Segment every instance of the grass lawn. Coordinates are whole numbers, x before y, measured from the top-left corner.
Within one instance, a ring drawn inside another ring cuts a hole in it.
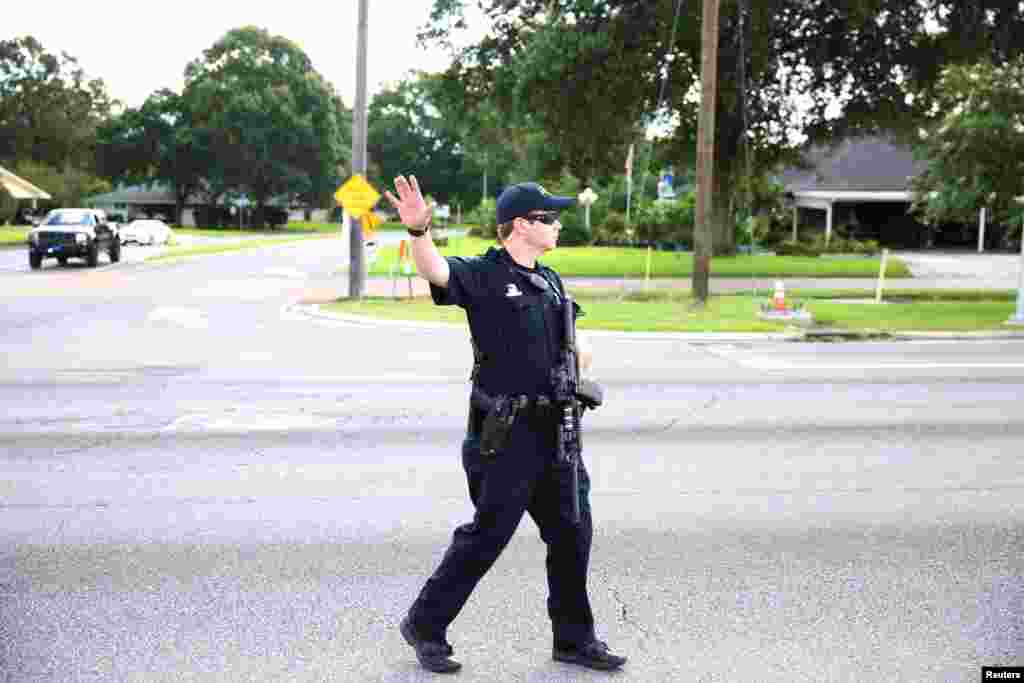
[[[883,300],[888,303],[925,302],[1016,302],[1017,290],[936,289],[920,289],[886,288],[883,293]],[[798,301],[832,299],[875,299],[875,289],[796,289],[786,291],[787,301]],[[761,298],[770,296],[771,292],[763,288],[756,294]],[[753,290],[731,292],[732,295],[754,295]]]
[[[657,290],[624,294],[618,290],[581,289],[574,291],[569,290],[585,310],[586,315],[578,321],[580,329],[650,332],[778,332],[787,329],[787,324],[759,320],[757,315],[760,305],[768,301],[764,296],[738,295],[713,296],[705,309],[694,309],[692,297],[685,293]],[[974,331],[1008,329],[1003,324],[1015,311],[1015,296],[1010,292],[957,292],[961,300],[928,300],[932,294],[907,290],[901,297],[901,303],[849,303],[792,293],[791,299],[805,299],[805,305],[814,317],[816,326],[853,331]],[[414,299],[368,298],[361,301],[338,301],[324,306],[327,310],[338,313],[386,318],[465,324],[465,315],[460,308],[434,306],[428,297]],[[844,298],[866,299],[874,296],[868,290],[843,291]]]
[[[252,228],[241,229],[228,227],[222,228],[196,227],[173,227],[172,231],[176,234],[199,236],[212,238],[264,237],[269,238],[291,236],[340,234],[341,228],[340,224],[322,223],[291,222],[286,226],[278,228],[269,228],[261,230]]]
[[[712,259],[712,276],[731,277],[798,277],[877,278],[880,262],[878,258],[844,259],[741,255],[733,257],[720,257]],[[639,248],[589,247],[560,247],[541,260],[565,277],[643,277],[646,271],[647,251]],[[339,235],[340,224],[291,222],[286,227],[271,230],[190,228],[174,228],[176,234],[229,239],[243,237],[248,238],[244,244],[232,242],[222,245],[177,246],[160,258],[171,258],[190,253],[217,253],[270,245],[303,237]],[[651,252],[651,278],[689,277],[692,273],[692,254],[679,252]],[[451,238],[449,246],[441,248],[442,254],[469,256],[483,253],[494,241],[470,237]],[[380,246],[376,263],[369,267],[369,275],[388,275],[398,263],[398,246]],[[25,244],[27,228],[0,228],[0,246],[20,246]],[[890,258],[886,273],[887,278],[910,277],[909,269],[898,258]],[[400,223],[385,223],[378,230],[386,232],[404,230]]]
[[[323,238],[327,235],[309,234],[280,234],[276,236],[256,237],[242,241],[226,241],[222,243],[191,244],[171,245],[163,254],[153,255],[145,260],[149,262],[171,260],[187,256],[223,253],[291,243],[301,240]]]
[[[22,246],[27,244],[27,238],[28,228],[22,227],[0,226],[0,247]]]
[[[290,221],[287,225],[275,230],[277,232],[285,231],[290,232],[313,232],[340,233],[341,229],[341,225],[337,223],[319,223],[299,221]],[[406,227],[398,221],[387,221],[377,226],[376,232],[406,232]],[[456,228],[468,229],[469,226],[459,225],[453,223],[448,226],[435,226],[435,229]]]
[[[711,260],[712,277],[777,277],[877,278],[880,265],[880,258],[840,258],[738,255],[731,257],[716,257]],[[611,247],[560,247],[541,259],[543,263],[555,269],[564,277],[645,277],[648,253],[646,249]],[[651,278],[688,277],[692,275],[693,258],[691,253],[653,251],[651,255]],[[483,253],[494,241],[470,237],[450,238],[448,246],[439,249],[446,256],[470,256]],[[377,261],[369,268],[370,275],[388,275],[397,267],[399,248],[395,246],[383,246],[378,249]],[[912,275],[905,263],[897,258],[889,258],[886,270],[886,278],[908,278]]]

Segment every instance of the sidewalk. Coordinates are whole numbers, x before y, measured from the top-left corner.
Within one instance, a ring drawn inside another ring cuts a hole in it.
[[[740,291],[760,290],[769,297],[776,279],[781,279],[788,291],[799,289],[860,289],[874,291],[877,281],[871,278],[712,278],[710,282],[711,295]],[[1016,282],[1001,278],[984,277],[960,278],[913,278],[886,279],[884,290],[909,289],[957,289],[1012,290],[1017,288]],[[640,291],[646,286],[642,278],[588,278],[571,277],[563,279],[569,289],[625,289],[629,291]],[[367,279],[367,295],[409,297],[409,278],[402,277],[395,281],[389,278],[372,277]],[[659,289],[670,288],[681,291],[692,291],[692,282],[690,278],[663,278],[650,280],[649,287]],[[429,284],[419,276],[411,277],[413,296],[429,296]],[[345,278],[336,296],[348,296],[348,282]]]
[[[894,254],[907,262],[915,277],[886,279],[884,291],[915,289],[963,289],[1017,291],[1019,279],[1018,271],[1019,257],[999,254],[985,255],[905,252]],[[794,329],[779,333],[722,334],[716,333],[664,333],[670,336],[691,341],[754,340],[876,339],[881,338],[895,340],[920,339],[974,340],[981,339],[1024,339],[1024,329],[1007,325],[1005,330],[985,332],[907,332],[884,334],[815,328],[807,330]],[[757,291],[760,296],[770,297],[776,279],[781,279],[788,291],[804,289],[850,289],[874,291],[878,281],[873,278],[818,278],[712,277],[709,284],[712,295],[741,291]],[[318,306],[348,296],[348,272],[343,270],[310,282],[296,304],[301,313],[315,317],[331,317],[365,324],[367,320],[324,312]],[[645,284],[643,278],[601,278],[567,277],[564,284],[571,289],[622,289],[636,292],[646,287],[690,292],[692,288],[692,278],[654,278]],[[411,289],[414,297],[429,297],[429,284],[419,276],[392,278],[376,276],[366,279],[366,296],[407,298]],[[390,321],[389,324],[430,327],[442,324]],[[655,333],[636,333],[646,338],[659,335]],[[605,332],[609,335],[628,335],[632,333]],[[374,318],[376,324],[384,324]]]
[[[641,338],[646,339],[668,337],[696,343],[775,341],[886,340],[893,341],[918,340],[957,340],[968,341],[1002,339],[1024,341],[1024,327],[1007,326],[1004,330],[977,332],[956,332],[908,331],[887,333],[820,328],[804,329],[795,326],[781,332],[738,333],[650,332],[637,333],[589,330],[588,334],[599,336]],[[450,327],[448,323],[378,319],[327,312],[320,307],[348,295],[348,280],[346,275],[329,281],[322,281],[306,288],[301,297],[289,307],[293,312],[312,318],[331,319],[346,323],[421,328]],[[819,279],[784,279],[787,289],[804,288],[843,288],[872,289],[875,281],[862,279]],[[409,279],[402,277],[396,284],[388,278],[368,278],[366,296],[407,298],[409,294]],[[944,289],[949,288],[979,288],[976,281],[907,278],[890,282],[896,288]],[[566,286],[578,288],[593,287],[603,288],[624,286],[630,290],[643,289],[643,281],[636,279],[614,279],[566,278]],[[753,289],[750,279],[721,278],[711,280],[711,294]],[[690,290],[690,280],[663,279],[651,281],[651,287],[673,287]],[[428,283],[421,278],[415,276],[412,280],[413,296],[429,296]],[[770,281],[758,280],[758,286],[768,298]],[[1008,289],[1002,282],[993,288]]]

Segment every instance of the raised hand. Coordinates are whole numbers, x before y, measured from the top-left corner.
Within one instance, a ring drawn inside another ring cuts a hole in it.
[[[389,191],[385,190],[385,195],[395,209],[398,210],[401,221],[406,227],[415,230],[420,230],[426,227],[433,213],[433,204],[428,204],[423,197],[417,179],[413,176],[409,176],[408,182],[404,176],[398,176],[395,180],[395,187],[398,194],[398,199]]]

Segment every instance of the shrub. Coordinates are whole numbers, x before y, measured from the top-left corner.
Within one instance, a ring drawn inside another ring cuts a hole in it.
[[[0,225],[7,225],[14,219],[17,212],[18,206],[17,200],[10,196],[3,187],[0,187]]]
[[[275,206],[263,206],[257,207],[253,214],[253,222],[258,226],[267,226],[273,228],[287,225],[288,221],[288,211]]]
[[[487,239],[497,239],[496,212],[496,199],[488,197],[482,200],[474,209],[466,214],[464,218],[465,222],[473,224],[475,227],[469,231],[470,235]]]
[[[635,225],[636,234],[639,241],[648,243],[659,242],[671,242],[689,245],[693,243],[694,220],[693,205],[685,198],[675,202],[655,202],[643,206],[638,210]]]
[[[751,244],[764,245],[768,242],[769,237],[772,233],[772,219],[770,215],[764,214],[752,216],[747,219],[745,232]],[[781,236],[774,243],[781,241],[785,238]]]
[[[580,246],[590,244],[593,238],[590,230],[587,229],[585,220],[584,209],[581,207],[575,209],[571,209],[561,212],[560,219],[562,227],[559,236],[559,244],[566,246]]]
[[[595,226],[593,238],[596,244],[605,245],[617,245],[629,243],[629,237],[626,232],[627,228],[624,214],[614,211],[609,211],[600,225]]]
[[[758,241],[758,245],[763,247],[772,248],[781,243],[787,241],[791,241],[792,237],[792,230],[791,226],[783,226],[772,221],[767,232],[762,239]]]
[[[197,225],[209,227],[238,226],[239,219],[231,215],[228,207],[207,205],[202,205],[194,209],[194,219]]]
[[[834,235],[826,247],[824,240],[824,235],[817,236],[813,243],[814,247],[820,252],[854,254],[875,254],[879,252],[879,246],[877,241],[873,240],[859,241],[855,239],[845,239]]]
[[[790,240],[786,240],[776,245],[774,249],[777,255],[790,256],[804,256],[813,257],[820,256],[821,252],[817,245],[808,243]]]
[[[858,253],[869,254],[873,255],[880,253],[880,244],[875,240],[866,240],[857,243],[857,249]]]

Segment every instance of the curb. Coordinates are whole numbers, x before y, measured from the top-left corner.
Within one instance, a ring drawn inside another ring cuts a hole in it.
[[[986,331],[982,332],[960,331],[905,331],[863,330],[855,331],[836,329],[807,330],[803,335],[806,340],[811,341],[821,340],[826,341],[833,339],[838,340],[863,341],[882,340],[898,341],[903,340],[947,340],[954,341],[1005,340],[1024,339],[1024,331]]]
[[[812,330],[794,328],[784,332],[745,333],[713,332],[629,332],[606,330],[585,330],[587,336],[604,338],[638,340],[675,340],[695,343],[704,342],[733,342],[746,343],[766,342],[885,341],[939,340],[956,341],[1024,340],[1024,331],[962,332],[907,331],[891,332],[880,330],[866,330],[854,331],[828,328]],[[332,313],[323,310],[321,304],[305,304],[297,301],[283,306],[283,311],[308,318],[332,321],[362,326],[373,326],[412,329],[466,329],[464,324],[393,319]]]

